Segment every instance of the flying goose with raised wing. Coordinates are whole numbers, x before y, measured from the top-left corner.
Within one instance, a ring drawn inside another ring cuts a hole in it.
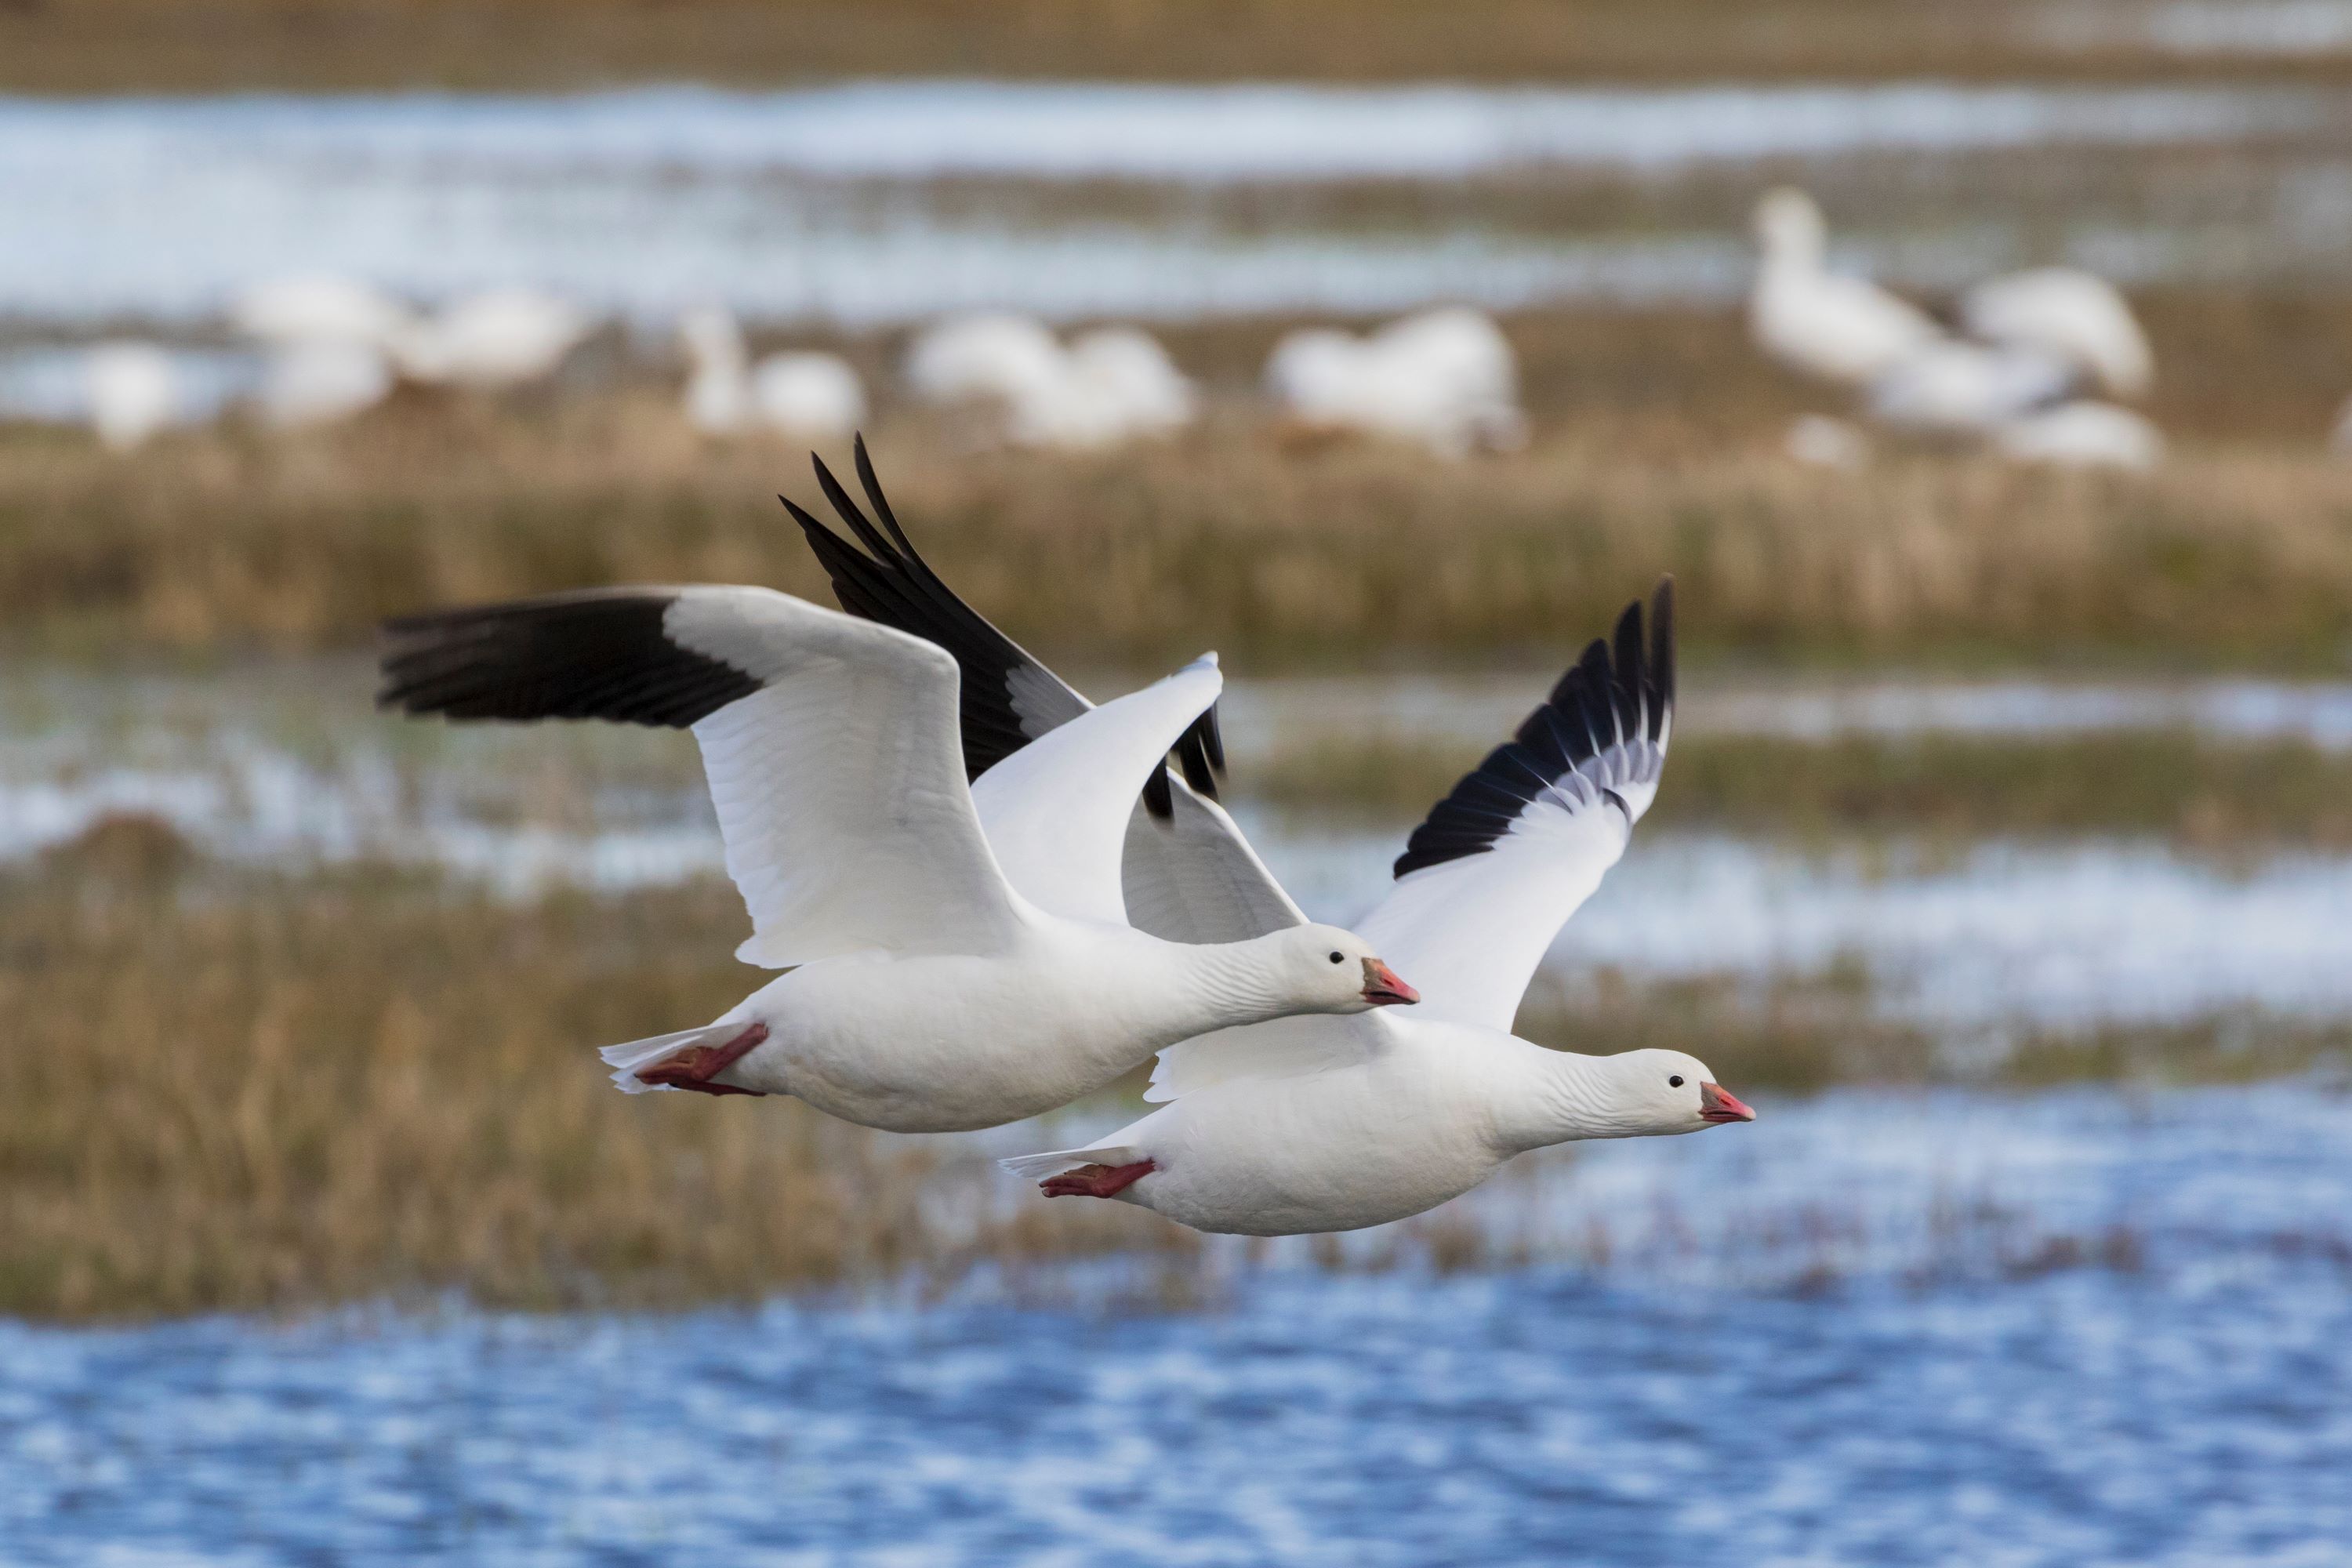
[[[957,660],[932,642],[759,587],[609,588],[419,616],[388,625],[381,706],[458,720],[597,719],[690,729],[699,744],[732,878],[753,920],[739,958],[786,973],[711,1024],[605,1050],[622,1089],[794,1095],[842,1119],[896,1131],[991,1127],[1052,1109],[1103,1086],[1165,1046],[1204,1031],[1307,1011],[1353,1013],[1416,997],[1358,936],[1332,927],[1302,924],[1246,941],[1192,946],[1162,941],[1127,924],[1118,873],[1130,803],[1219,693],[1213,658],[1058,726],[971,784],[960,733]]]
[[[1389,955],[1408,954],[1425,1002],[1413,1015],[1287,1018],[1211,1033],[1162,1050],[1147,1098],[1161,1107],[1131,1126],[1087,1146],[1007,1160],[1054,1195],[1118,1196],[1203,1230],[1270,1235],[1349,1229],[1409,1216],[1475,1187],[1518,1152],[1570,1140],[1686,1132],[1754,1115],[1692,1056],[1660,1048],[1591,1057],[1542,1048],[1509,1032],[1526,987],[1558,931],[1617,861],[1655,795],[1672,731],[1675,678],[1672,584],[1662,582],[1648,608],[1629,605],[1610,639],[1593,642],[1515,733],[1432,809],[1396,862],[1391,891],[1361,924]],[[1051,734],[1035,703],[1023,716],[1012,694],[1068,688],[1009,639],[971,631],[987,624],[940,584],[894,523],[858,551],[802,518],[847,606],[928,636],[959,623],[958,657],[995,676],[966,686],[1005,695],[979,718],[1002,732]],[[1213,831],[1187,845],[1160,844],[1168,858],[1264,868],[1221,810]],[[1160,858],[1136,856],[1133,828],[1124,876],[1129,889],[1160,875]],[[888,518],[861,453],[861,476],[878,513]]]

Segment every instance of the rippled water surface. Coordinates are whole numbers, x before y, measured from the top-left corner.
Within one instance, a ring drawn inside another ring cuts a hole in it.
[[[1753,1128],[1591,1150],[1473,1208],[1614,1226],[1608,1257],[1487,1274],[1322,1272],[1212,1249],[1208,1309],[1169,1312],[1117,1287],[1117,1269],[919,1306],[802,1304],[655,1319],[355,1315],[286,1326],[223,1320],[91,1331],[0,1326],[0,1563],[16,1565],[795,1563],[1509,1564],[2334,1564],[2352,1534],[2352,1249],[2344,1100],[2316,1085],[2120,1100],[2101,1091],[2029,1100],[1855,1094],[1774,1107]]]

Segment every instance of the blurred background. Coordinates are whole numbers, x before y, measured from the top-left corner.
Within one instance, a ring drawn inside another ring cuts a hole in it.
[[[0,1564],[920,1562],[2337,1564],[2352,1538],[2352,5],[2341,0],[7,0],[0,15]],[[774,492],[814,500],[806,452],[841,463],[858,428],[916,542],[974,605],[1099,696],[1219,648],[1235,812],[1312,914],[1361,913],[1411,825],[1661,570],[1677,574],[1685,693],[1660,804],[1531,992],[1519,1032],[1571,1049],[1688,1048],[1761,1112],[1753,1127],[1526,1157],[1489,1188],[1398,1227],[1269,1244],[1197,1237],[1127,1205],[1048,1203],[991,1163],[1129,1120],[1140,1083],[1035,1123],[962,1139],[874,1135],[775,1103],[612,1095],[588,1049],[715,1016],[751,983],[691,741],[666,731],[402,724],[371,710],[375,621],[422,606],[614,581],[751,581],[827,597]]]

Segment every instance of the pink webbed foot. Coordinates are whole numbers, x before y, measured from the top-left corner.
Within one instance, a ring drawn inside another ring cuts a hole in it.
[[[765,1025],[754,1022],[731,1040],[717,1047],[695,1047],[639,1070],[635,1076],[641,1082],[713,1095],[762,1095],[763,1091],[710,1081],[719,1073],[767,1039],[769,1032]]]
[[[1089,1164],[1055,1175],[1040,1184],[1041,1190],[1046,1196],[1079,1195],[1108,1199],[1157,1169],[1154,1163],[1149,1160],[1118,1166]]]

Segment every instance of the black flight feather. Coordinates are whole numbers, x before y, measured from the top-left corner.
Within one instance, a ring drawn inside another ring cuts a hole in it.
[[[1048,669],[944,584],[909,540],[883,492],[861,434],[853,444],[856,472],[873,517],[869,518],[820,458],[811,455],[818,483],[851,537],[845,539],[793,502],[780,496],[825,570],[844,611],[935,642],[957,658],[962,675],[960,714],[969,775],[974,777],[1041,734],[1085,710],[1082,700],[1067,693],[1066,711],[1022,713],[1020,697],[1055,705],[1053,693],[1067,691]],[[1173,752],[1189,786],[1213,798],[1225,757],[1213,704],[1181,737]],[[1142,795],[1148,811],[1163,819],[1172,815],[1172,793],[1163,768],[1148,782]]]
[[[1620,614],[1611,639],[1595,639],[1560,677],[1547,700],[1519,725],[1511,742],[1494,750],[1433,807],[1392,867],[1394,877],[1489,850],[1546,790],[1609,749],[1636,741],[1662,742],[1674,700],[1674,658],[1671,579],[1664,579],[1654,592],[1649,607],[1646,640],[1643,607],[1637,601]],[[1606,789],[1603,795],[1631,816],[1623,798]]]
[[[683,647],[667,637],[663,623],[676,593],[616,588],[562,594],[498,605],[417,615],[386,621],[378,706],[412,714],[436,713],[467,720],[597,719],[680,729],[761,689],[759,681],[731,666]]]

